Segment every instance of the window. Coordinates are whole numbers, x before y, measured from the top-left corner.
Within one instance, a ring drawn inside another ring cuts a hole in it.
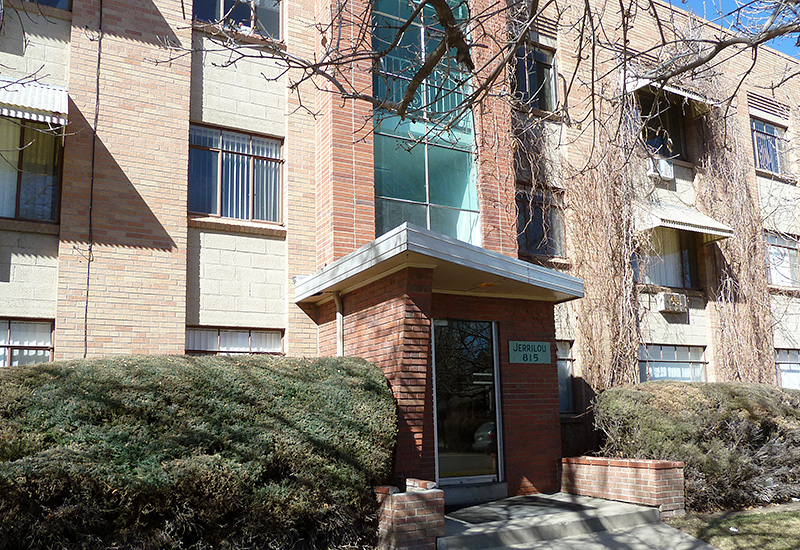
[[[280,26],[280,0],[193,0],[193,18],[198,21],[215,22],[225,21],[229,25],[246,33],[255,32],[277,40],[281,39]]]
[[[45,124],[22,119],[0,118],[0,217],[45,221],[56,221],[57,211],[61,154],[62,150],[61,127],[53,128]]]
[[[646,344],[639,347],[639,365],[641,381],[656,380],[675,380],[689,382],[706,382],[706,363],[704,359],[704,347],[698,346],[683,346]]]
[[[545,191],[518,191],[516,195],[518,244],[520,257],[524,258],[534,256],[565,256],[563,214],[552,193]]]
[[[71,6],[71,0],[24,0],[27,2],[36,3],[42,6],[48,6],[64,10],[70,10]]]
[[[766,255],[768,271],[768,280],[771,285],[789,287],[800,287],[800,240],[796,237],[767,233],[765,237],[766,245]]]
[[[192,212],[211,214],[229,218],[275,222],[281,222],[280,209],[281,199],[280,168],[281,142],[274,139],[261,138],[233,132],[193,125],[190,129],[188,210]]]
[[[695,288],[699,287],[698,280],[697,255],[695,235],[690,232],[661,227],[657,227],[650,232],[652,248],[642,262],[635,262],[636,280],[643,283],[676,288]]]
[[[648,147],[650,153],[664,158],[676,158],[686,160],[685,151],[684,120],[685,116],[684,105],[680,98],[667,97],[663,95],[656,96],[646,92],[640,92],[638,96],[643,127],[643,138]]]
[[[777,126],[751,117],[751,127],[753,139],[753,145],[756,168],[779,174],[786,174],[788,171],[788,165],[786,151],[785,128]]]
[[[469,76],[453,58],[441,61],[434,71],[422,84],[412,105],[414,115],[401,120],[381,110],[375,112],[374,155],[376,235],[380,235],[403,223],[408,222],[474,244],[480,243],[478,199],[473,156],[474,140],[471,112],[454,120],[455,109],[463,100]],[[425,58],[426,48],[439,43],[444,38],[444,31],[435,23],[436,16],[432,6],[427,5],[408,30],[403,33],[401,43],[381,60],[373,82],[375,94],[399,102],[409,81]],[[377,50],[386,49],[410,13],[407,3],[378,0],[374,9],[373,47]],[[463,3],[453,9],[457,19],[465,16],[466,8]]]
[[[800,350],[794,349],[775,349],[775,360],[779,383],[783,388],[800,389]]]
[[[0,319],[0,367],[38,363],[51,361],[53,349],[52,344],[52,322],[39,322],[8,320]]]
[[[557,101],[556,84],[553,53],[531,44],[524,44],[518,48],[515,58],[516,64],[513,82],[513,91],[515,98],[525,105],[544,111],[554,111]]]
[[[560,412],[565,413],[574,412],[573,381],[573,364],[574,360],[572,356],[572,342],[568,341],[556,341],[556,347],[558,374],[559,398]]]
[[[220,329],[186,328],[186,354],[217,354],[221,355],[240,354],[251,354],[280,353],[282,349],[282,335],[280,331],[236,329]]]

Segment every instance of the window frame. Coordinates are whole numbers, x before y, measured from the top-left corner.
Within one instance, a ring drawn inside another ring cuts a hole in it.
[[[559,398],[559,412],[562,414],[571,414],[576,412],[575,380],[574,367],[575,362],[574,353],[574,340],[555,340],[558,376]],[[569,373],[568,377],[562,379],[562,372],[561,363],[565,363],[568,367]],[[568,354],[564,357],[560,356],[561,349],[558,344],[566,344],[568,347]],[[566,395],[562,395],[562,388],[564,388]]]
[[[58,224],[60,220],[60,208],[63,176],[64,154],[64,127],[26,119],[4,116],[0,116],[0,121],[8,120],[17,125],[19,129],[18,154],[16,170],[16,183],[14,213],[13,217],[0,216],[0,220],[11,220],[51,224]],[[20,215],[20,207],[23,184],[22,180],[25,173],[23,169],[24,163],[24,152],[34,141],[25,142],[25,138],[28,127],[32,132],[49,134],[54,139],[54,151],[56,158],[53,167],[56,181],[53,191],[53,219],[24,217]],[[6,162],[1,158],[0,162]]]
[[[558,105],[558,96],[556,50],[543,45],[537,41],[527,40],[517,48],[514,57],[512,76],[512,95],[514,99],[514,105],[518,110],[533,109],[548,113],[555,112]],[[542,73],[549,74],[549,87],[539,83],[539,67],[543,67]],[[531,93],[530,79],[531,69],[535,70],[538,88],[535,92]],[[524,90],[520,90],[519,82],[521,74],[525,75]],[[545,99],[548,105],[542,105],[542,99]],[[544,92],[542,98],[538,92]],[[545,58],[540,61],[537,56]]]
[[[756,170],[762,171],[781,176],[789,175],[788,144],[785,135],[788,130],[788,125],[785,126],[751,115],[750,119],[751,139],[753,147],[754,159],[754,163]],[[770,147],[769,150],[759,149],[757,136],[760,136],[768,142],[774,142],[774,148]],[[764,165],[759,151],[767,151],[769,158]],[[769,127],[774,129],[776,133],[772,134],[765,131]],[[764,125],[764,130],[760,130],[755,127],[759,123]],[[774,163],[777,167],[777,171],[773,170],[768,166]]]
[[[39,361],[25,364],[34,364],[54,361],[54,334],[55,324],[53,319],[30,318],[0,317],[0,322],[6,322],[8,325],[5,336],[7,344],[0,344],[0,350],[5,350],[5,366],[0,361],[0,368],[5,368],[11,366],[10,364],[13,351],[48,351],[48,359],[45,361]],[[12,323],[50,324],[50,343],[48,346],[12,345],[11,332]]]
[[[518,186],[515,193],[516,222],[518,257],[524,260],[553,259],[566,259],[566,231],[564,225],[564,213],[561,204],[563,198],[558,191],[548,188],[528,186]],[[542,224],[542,237],[540,244],[544,243],[544,252],[542,253],[538,244],[535,251],[531,251],[529,246],[523,247],[522,241],[527,242],[527,230],[535,214],[529,209],[537,208],[541,212]],[[522,230],[519,225],[522,217],[526,217],[526,227]],[[557,214],[560,218],[560,224],[555,224],[551,218]],[[520,203],[526,206],[525,215],[520,209]],[[545,217],[549,218],[545,225]],[[561,249],[559,254],[557,248]]]
[[[240,23],[237,27],[230,27],[235,30],[249,36],[255,35],[277,41],[279,42],[283,40],[284,31],[283,26],[284,19],[283,10],[283,4],[281,0],[267,0],[277,4],[277,9],[273,9],[267,10],[277,13],[277,26],[278,36],[273,36],[268,33],[265,26],[261,25],[263,31],[256,29],[255,21],[257,16],[254,5],[248,1],[235,0],[233,4],[247,4],[250,11],[250,26],[243,25],[243,20],[231,19],[231,21]],[[233,7],[226,11],[225,6],[225,0],[195,0],[193,6],[192,19],[195,21],[216,24],[221,24],[225,18],[225,14],[231,13],[238,7]],[[206,3],[214,4],[216,18],[212,20],[197,17],[194,8]]]
[[[185,355],[272,355],[277,356],[284,355],[285,335],[284,331],[280,329],[212,326],[204,326],[187,326],[185,330],[185,339],[188,339],[189,331],[216,331],[216,349],[190,349],[185,341],[184,350]],[[221,343],[222,332],[248,333],[248,351],[228,350],[220,350]],[[252,351],[253,345],[253,332],[258,333],[271,333],[280,335],[280,350],[276,351]]]
[[[796,288],[800,287],[800,237],[792,235],[775,233],[776,232],[765,232],[764,236],[767,277],[768,284],[773,286],[785,288]],[[772,258],[771,249],[776,249],[786,252],[781,252],[788,260],[789,280],[789,284],[780,284],[774,281],[773,272],[777,270],[778,266],[772,263]],[[794,256],[794,263],[792,260]]]
[[[678,251],[680,256],[681,286],[671,286],[662,282],[653,282],[654,273],[651,269],[655,262],[665,263],[663,251],[663,245],[660,251],[654,246],[643,254],[641,250],[634,256],[634,276],[636,283],[681,290],[699,290],[701,286],[699,277],[700,263],[698,255],[699,248],[697,244],[697,235],[693,232],[660,226],[652,229],[658,229],[676,232],[678,240]],[[647,281],[643,278],[642,269],[643,262],[647,270],[645,274]]]
[[[663,378],[653,378],[651,367],[653,365],[657,366],[660,364],[680,364],[687,365],[688,367],[692,383],[697,382],[705,383],[708,379],[706,353],[706,346],[698,345],[669,344],[642,343],[639,348],[637,360],[638,360],[639,376],[640,382],[646,382],[656,380],[671,380],[686,381],[680,378],[665,377]],[[678,348],[687,349],[689,356],[689,360],[678,359]],[[647,348],[655,348],[659,348],[660,359],[652,359]],[[673,348],[675,359],[663,358],[665,348]],[[692,348],[701,349],[701,359],[692,359]],[[702,369],[701,379],[695,380],[695,372],[694,368],[699,365]]]
[[[234,220],[264,224],[282,225],[285,223],[284,216],[284,172],[283,167],[285,163],[284,154],[285,141],[281,138],[237,130],[201,123],[190,123],[190,133],[192,127],[218,131],[220,135],[219,148],[214,148],[191,144],[191,136],[188,145],[190,154],[192,149],[215,152],[217,155],[216,180],[216,212],[203,212],[190,209],[187,201],[187,210],[189,214],[213,217],[228,220]],[[223,170],[223,155],[226,153],[246,156],[248,160],[248,171],[249,185],[247,203],[248,216],[244,218],[225,216],[221,215],[223,188],[222,182]],[[253,183],[255,164],[252,159],[261,160],[277,164],[278,176],[278,188],[276,201],[277,221],[257,219],[253,217],[255,190]],[[222,136],[225,132],[241,136],[247,136],[250,141],[250,153],[245,154],[227,150],[222,148]],[[269,140],[278,143],[280,151],[280,158],[271,158],[252,154],[252,138]],[[187,185],[188,194],[191,195],[191,177]]]
[[[649,154],[656,158],[662,158],[672,160],[689,161],[686,117],[689,115],[685,112],[684,101],[665,91],[653,91],[647,88],[636,91],[636,101],[638,106],[643,141]],[[672,140],[673,146],[677,145],[677,152],[671,154],[663,149],[669,146],[663,143],[657,146],[650,143],[664,139],[658,136],[663,129]],[[667,127],[660,125],[654,128],[653,121],[657,124],[661,118],[666,119]],[[648,132],[654,132],[654,137],[648,139]],[[678,140],[670,133],[677,133]],[[647,105],[650,107],[648,112],[644,112]],[[666,104],[666,108],[661,109],[662,104]]]

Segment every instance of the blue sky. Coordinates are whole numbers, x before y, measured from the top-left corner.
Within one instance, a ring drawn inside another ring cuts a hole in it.
[[[725,14],[729,13],[736,8],[737,4],[734,0],[672,0],[673,5],[692,12],[705,18],[719,23],[720,5]],[[792,39],[780,40],[768,44],[773,48],[792,56],[800,59],[800,49],[796,45],[796,36]]]

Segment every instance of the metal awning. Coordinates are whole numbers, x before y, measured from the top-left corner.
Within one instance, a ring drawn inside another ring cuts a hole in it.
[[[12,80],[5,78],[0,78],[0,115],[4,116],[37,121],[63,126],[67,124],[68,102],[68,94],[67,89],[23,80]]]
[[[700,212],[696,208],[658,203],[648,203],[640,202],[635,205],[636,211],[635,226],[638,231],[648,230],[657,227],[663,227],[703,234],[705,242],[709,242],[732,236],[734,232],[732,228]]]
[[[583,284],[581,280],[552,269],[545,268],[475,246],[435,232],[408,224],[403,224],[348,255],[330,264],[311,275],[295,282],[295,303],[317,303],[331,299],[333,292],[347,293],[407,267],[426,267],[433,271],[432,291],[441,293],[488,297],[560,302],[583,297]]]
[[[626,92],[631,93],[646,87],[651,87],[656,90],[661,90],[693,101],[701,105],[710,105],[713,103],[711,100],[696,93],[673,86],[667,85],[662,85],[649,79],[636,77],[629,77],[625,84]]]

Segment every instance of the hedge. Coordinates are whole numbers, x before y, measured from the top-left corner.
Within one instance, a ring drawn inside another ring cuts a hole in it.
[[[395,404],[380,370],[362,361],[351,359],[306,360],[251,356],[227,357],[134,356],[5,368],[0,371],[0,548],[142,548],[226,548],[352,548],[373,545],[377,521],[377,506],[372,487],[389,476],[396,431]]]
[[[687,507],[696,511],[739,508],[786,501],[793,497],[800,497],[800,391],[753,384],[650,382],[631,387],[607,390],[598,396],[595,405],[595,422],[606,438],[601,452],[603,456],[685,461]]]

